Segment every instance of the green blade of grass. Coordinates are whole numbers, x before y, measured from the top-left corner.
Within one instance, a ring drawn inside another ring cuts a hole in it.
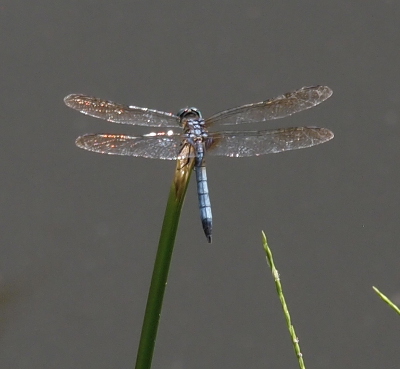
[[[374,290],[382,300],[388,304],[395,312],[400,315],[400,309],[386,296],[378,290],[379,289],[373,286],[372,288],[374,289]]]
[[[175,240],[181,211],[190,177],[193,170],[194,160],[188,161],[178,161],[174,178],[170,191],[161,232],[159,243],[154,266],[142,328],[135,369],[150,369],[155,345],[158,327],[161,314],[162,305]]]
[[[275,266],[272,253],[268,245],[266,236],[264,232],[262,232],[263,244],[264,249],[266,253],[267,262],[271,270],[275,283],[276,288],[281,304],[283,310],[287,325],[291,338],[294,349],[296,355],[301,369],[305,369],[305,366],[302,353],[299,345],[299,341],[294,328],[292,324],[290,315],[289,311],[283,292],[279,274]]]

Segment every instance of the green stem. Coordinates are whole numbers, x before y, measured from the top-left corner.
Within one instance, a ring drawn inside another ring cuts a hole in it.
[[[373,286],[374,291],[379,295],[382,300],[388,304],[395,312],[400,315],[400,311],[399,307],[396,306],[388,297],[378,290],[379,289]]]
[[[275,266],[273,256],[271,251],[268,245],[266,236],[264,232],[262,232],[264,251],[265,249],[267,261],[273,275],[275,282],[276,289],[279,297],[286,321],[287,326],[290,334],[292,343],[299,365],[300,369],[305,369],[305,365],[301,351],[298,338],[295,331],[294,327],[292,323],[289,311],[283,292],[282,285],[280,279],[279,273]]]
[[[135,369],[150,369],[154,350],[163,301],[173,249],[181,211],[194,162],[192,161],[186,162],[178,161],[173,183],[171,187],[163,223],[150,287],[148,297],[142,329],[139,345]]]

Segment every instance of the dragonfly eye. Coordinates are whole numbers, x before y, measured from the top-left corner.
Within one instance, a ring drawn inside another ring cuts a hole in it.
[[[188,118],[195,119],[202,119],[202,117],[201,113],[197,108],[193,107],[186,107],[188,108],[181,109],[177,114],[177,116],[181,119],[185,119],[183,118],[190,119]]]

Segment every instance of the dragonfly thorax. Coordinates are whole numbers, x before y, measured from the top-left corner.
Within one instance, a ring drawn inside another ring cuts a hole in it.
[[[182,122],[184,130],[184,135],[189,143],[193,145],[197,142],[202,141],[206,138],[208,137],[208,133],[205,127],[204,128],[205,121],[202,119],[184,119]]]
[[[207,135],[207,131],[205,128],[205,121],[202,117],[201,113],[197,108],[191,107],[189,107],[182,109],[178,112],[177,116],[180,118],[180,122],[184,130],[184,135],[188,140],[189,143],[193,145],[195,141],[202,141]]]

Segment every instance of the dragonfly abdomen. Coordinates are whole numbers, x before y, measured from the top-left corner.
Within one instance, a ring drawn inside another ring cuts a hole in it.
[[[212,216],[211,207],[208,188],[207,179],[206,169],[204,164],[204,160],[201,160],[195,167],[197,187],[198,196],[200,212],[200,215],[204,232],[207,238],[209,243],[211,243],[212,225]]]

